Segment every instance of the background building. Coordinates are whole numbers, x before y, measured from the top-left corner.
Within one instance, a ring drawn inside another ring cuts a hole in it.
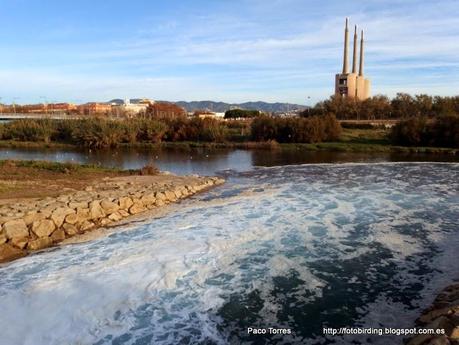
[[[147,99],[129,99],[123,100],[117,99],[109,102],[112,107],[112,112],[114,116],[121,116],[132,117],[141,114],[145,114],[147,109],[150,105],[154,104],[154,101]]]
[[[87,115],[102,114],[104,115],[111,114],[111,108],[112,108],[111,104],[104,103],[90,102],[78,106],[78,112],[83,115]]]
[[[370,91],[371,85],[370,80],[364,77],[364,37],[363,30],[361,31],[359,71],[357,75],[357,26],[355,26],[354,35],[352,70],[349,74],[348,65],[348,38],[349,34],[348,27],[348,19],[346,18],[344,42],[343,67],[341,74],[335,74],[335,96],[354,98],[360,100],[364,100],[372,96]]]
[[[182,117],[186,117],[187,114],[184,108],[171,103],[163,102],[156,102],[150,105],[149,105],[146,111],[146,115],[155,118],[169,119],[173,118]]]

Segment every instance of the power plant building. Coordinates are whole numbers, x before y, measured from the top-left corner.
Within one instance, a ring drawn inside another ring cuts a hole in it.
[[[348,57],[348,40],[349,36],[348,23],[348,19],[346,18],[344,41],[343,68],[341,73],[335,75],[335,96],[354,98],[360,100],[364,100],[371,97],[371,84],[370,80],[364,77],[364,38],[363,29],[361,32],[359,62],[359,70],[357,74],[357,46],[358,42],[357,31],[357,27],[355,25],[353,45],[353,53],[352,70],[349,74]]]

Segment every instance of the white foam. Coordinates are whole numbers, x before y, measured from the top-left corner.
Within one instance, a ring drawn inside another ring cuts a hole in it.
[[[213,193],[216,198],[209,201],[208,194],[185,202],[172,213],[144,224],[127,226],[107,237],[28,257],[0,268],[0,312],[1,345],[19,344],[48,345],[68,343],[92,344],[108,336],[113,338],[128,333],[135,339],[153,332],[155,344],[178,342],[183,336],[192,334],[186,327],[193,327],[200,333],[193,338],[196,343],[208,339],[224,344],[226,340],[216,326],[219,321],[218,309],[226,303],[231,294],[245,295],[256,289],[265,302],[261,314],[271,323],[287,324],[277,319],[278,312],[282,310],[284,301],[275,297],[275,278],[299,279],[305,283],[285,296],[306,304],[322,297],[322,289],[334,289],[325,279],[320,279],[310,264],[322,260],[339,265],[366,255],[377,255],[378,245],[390,251],[399,270],[393,276],[405,279],[407,285],[419,278],[411,271],[431,243],[441,247],[446,254],[431,264],[442,270],[449,266],[455,248],[445,241],[443,211],[457,212],[457,207],[451,203],[458,188],[450,180],[456,165],[439,165],[434,168],[437,181],[430,186],[422,181],[421,188],[412,188],[411,174],[423,175],[432,172],[426,164],[392,165],[382,164],[371,167],[361,164],[348,164],[264,169],[261,175],[238,177],[239,186],[230,182]],[[403,312],[404,306],[380,295],[377,300],[361,308],[371,320],[392,323],[383,317],[386,311],[381,309],[386,303],[393,313]],[[439,215],[434,223],[421,217],[417,202],[422,196],[424,210]],[[435,272],[436,281],[447,282],[447,274]],[[239,195],[224,197],[225,193],[237,188],[242,190]],[[349,283],[361,283],[353,271],[348,278]],[[372,283],[374,267],[369,267],[368,280]],[[419,224],[419,234],[412,229],[412,224]],[[254,184],[265,189],[253,193]],[[187,324],[177,330],[176,324]],[[384,180],[384,174],[393,176]]]

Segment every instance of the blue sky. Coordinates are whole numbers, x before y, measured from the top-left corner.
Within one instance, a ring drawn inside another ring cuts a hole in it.
[[[346,16],[365,30],[366,42],[365,72],[372,81],[374,94],[385,94],[392,96],[397,92],[422,93],[445,95],[459,95],[459,1],[368,0],[364,1],[249,0],[213,1],[82,0],[0,0],[0,102],[11,103],[66,101],[78,103],[91,100],[108,100],[114,98],[141,97],[174,101],[183,100],[209,100],[239,102],[260,100],[311,104],[332,94],[334,85],[334,74],[340,71],[342,62],[343,21]]]

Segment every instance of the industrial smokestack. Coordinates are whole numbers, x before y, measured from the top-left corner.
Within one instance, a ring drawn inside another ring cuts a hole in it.
[[[364,33],[362,29],[361,33],[360,50],[360,59],[359,72],[359,76],[363,76],[364,56]]]
[[[348,74],[348,18],[346,18],[345,30],[344,45],[344,50],[343,65],[343,69],[342,73],[344,74]]]
[[[356,73],[357,69],[357,25],[355,25],[354,37],[353,46],[353,58],[352,73]]]

